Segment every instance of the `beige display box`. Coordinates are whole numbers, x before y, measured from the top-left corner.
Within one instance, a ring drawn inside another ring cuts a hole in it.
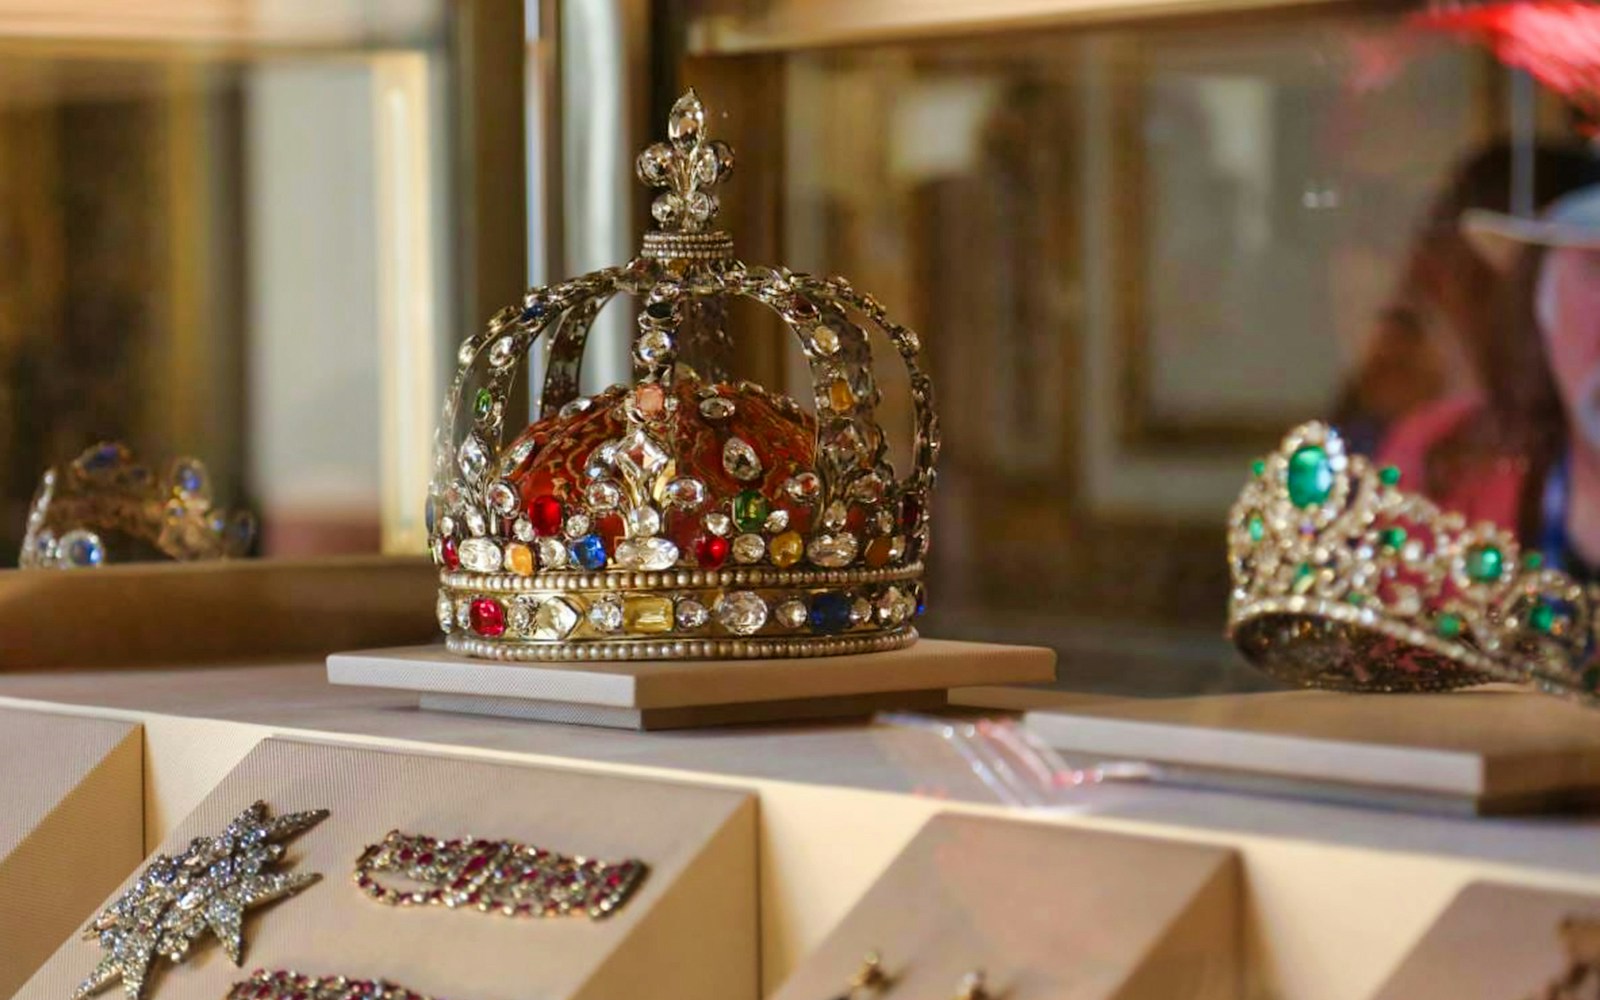
[[[1054,680],[1055,653],[1046,648],[921,639],[908,648],[878,653],[791,659],[550,663],[488,661],[456,655],[437,645],[334,654],[327,659],[330,683],[418,691],[422,708],[629,729],[661,729],[869,714],[880,709],[934,709],[946,707],[946,689],[980,683],[1038,683]]]
[[[1546,989],[1566,972],[1573,957],[1595,966],[1600,962],[1600,898],[1485,883],[1471,884],[1457,896],[1375,996],[1373,1000],[1512,1000],[1547,996]],[[1600,982],[1600,974],[1590,974],[1579,991],[1559,996],[1592,996]]]
[[[1544,695],[1506,688],[1437,694],[1385,695],[1306,691],[1180,699],[1098,701],[1027,713],[1026,725],[1054,748],[1106,758],[1129,758],[1162,763],[1170,780],[1206,786],[1455,813],[1496,814],[1560,810],[1600,800],[1600,713]]]
[[[89,571],[0,570],[0,634],[7,638],[0,656],[0,671],[79,667],[163,666],[292,655],[318,655],[353,646],[425,640],[437,631],[431,613],[438,573],[427,558],[351,556],[314,559],[253,559],[111,565]]]
[[[209,936],[180,965],[158,962],[151,995],[162,1000],[217,1000],[254,968],[291,969],[307,974],[389,979],[430,996],[459,1000],[596,1000],[647,996],[661,1000],[754,1000],[758,992],[756,813],[753,797],[742,792],[545,769],[273,739],[253,750],[159,847],[176,854],[195,836],[214,834],[257,799],[277,813],[327,807],[332,816],[288,843],[286,864],[324,877],[299,895],[251,910],[246,914],[244,968],[235,968]],[[351,868],[365,846],[379,842],[392,829],[436,836],[505,839],[605,860],[639,858],[651,869],[631,899],[609,919],[521,919],[442,907],[395,908],[372,901],[352,883]],[[93,969],[100,954],[95,944],[74,939],[57,951],[19,993],[16,1000],[61,1000]]]
[[[877,950],[893,983],[889,996],[944,998],[955,996],[962,976],[983,969],[991,994],[1011,1000],[1236,1000],[1240,995],[1242,934],[1240,865],[1229,850],[1011,821],[946,815],[932,818],[841,923],[778,992],[773,1000],[814,1000],[842,995],[866,952]]]
[[[143,857],[143,730],[138,724],[13,710],[0,710],[0,893],[0,997],[10,996],[82,923]]]

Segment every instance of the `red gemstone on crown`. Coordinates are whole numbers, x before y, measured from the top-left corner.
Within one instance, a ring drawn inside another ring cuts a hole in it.
[[[720,567],[726,560],[729,554],[730,544],[727,538],[713,535],[701,535],[695,542],[696,559],[702,568],[713,569]]]
[[[561,502],[553,495],[543,494],[533,498],[528,504],[528,516],[536,533],[540,535],[556,535],[560,533],[563,522],[563,510]]]
[[[914,532],[921,520],[922,509],[919,500],[914,496],[908,495],[903,500],[901,512],[901,523],[903,530],[909,533]]]
[[[446,567],[451,570],[459,569],[460,564],[457,541],[452,537],[446,537],[441,544],[441,557]]]
[[[499,602],[488,598],[477,598],[470,603],[470,620],[473,630],[482,636],[495,637],[503,635],[506,629],[505,612]]]

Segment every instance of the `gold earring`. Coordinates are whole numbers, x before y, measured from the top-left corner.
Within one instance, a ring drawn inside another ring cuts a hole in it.
[[[881,955],[878,951],[874,950],[865,955],[862,965],[851,980],[852,990],[865,989],[880,992],[886,988],[889,983],[889,977],[883,969]]]
[[[860,992],[865,991],[875,994],[880,994],[886,990],[890,983],[890,978],[883,969],[880,953],[875,950],[866,954],[860,967],[851,977],[847,990],[836,1000],[854,1000]]]
[[[955,1000],[995,1000],[989,992],[986,985],[986,976],[983,970],[979,969],[968,973],[961,980]]]

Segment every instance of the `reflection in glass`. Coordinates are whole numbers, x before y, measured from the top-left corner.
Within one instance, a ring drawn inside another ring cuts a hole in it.
[[[455,318],[447,307],[450,218],[445,182],[450,155],[435,126],[451,75],[444,47],[447,4],[427,1],[360,16],[351,2],[241,23],[176,18],[158,25],[128,11],[64,15],[45,41],[0,16],[0,313],[0,565],[9,564],[21,544],[29,501],[43,469],[68,462],[97,440],[120,440],[144,456],[193,454],[208,466],[217,494],[261,512],[260,555],[376,552],[387,493],[403,489],[415,509],[426,474],[427,425]],[[408,490],[391,481],[409,465],[416,467]],[[94,43],[72,40],[92,29]]]
[[[699,56],[683,72],[714,101],[777,107],[785,178],[774,209],[747,195],[736,212],[740,250],[768,245],[800,267],[848,274],[924,333],[938,385],[945,441],[929,584],[941,613],[928,621],[930,632],[1054,644],[1073,686],[1175,692],[1258,685],[1221,638],[1228,587],[1223,525],[1245,469],[1300,420],[1332,414],[1357,449],[1378,450],[1419,410],[1477,392],[1508,371],[1511,329],[1480,330],[1503,298],[1499,274],[1479,259],[1455,222],[1468,207],[1507,210],[1532,195],[1541,206],[1573,183],[1571,166],[1592,158],[1552,98],[1512,109],[1505,72],[1485,53],[1458,45],[1412,46],[1407,15],[1316,11],[1226,14],[1174,24],[1073,28],[791,51],[764,58]],[[1528,141],[1504,139],[1513,112]]]
[[[106,564],[157,560],[198,561],[245,556],[254,541],[257,521],[249,510],[229,511],[213,500],[211,477],[202,461],[182,456],[154,468],[137,461],[124,445],[104,441],[91,447],[72,461],[46,470],[30,507],[18,563],[22,569],[94,569]]]

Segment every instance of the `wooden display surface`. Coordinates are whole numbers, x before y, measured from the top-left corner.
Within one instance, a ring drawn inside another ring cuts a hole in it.
[[[1069,1000],[1238,1000],[1242,976],[1242,881],[1237,857],[1227,849],[1018,822],[943,814],[931,819],[843,920],[777,993],[772,1000],[809,1000],[840,996],[867,952],[878,951],[892,983],[888,996],[952,997],[965,974],[983,969],[991,995],[1004,998],[1046,997]]]
[[[47,958],[84,923],[105,897],[143,858],[143,817],[142,728],[138,724],[13,710],[0,710],[0,893],[0,975],[0,996],[10,997]]]
[[[148,994],[161,1000],[218,1000],[256,967],[394,981],[428,996],[477,1000],[601,1000],[647,996],[655,1000],[755,1000],[759,992],[755,801],[742,791],[269,738],[256,747],[156,849],[175,855],[195,836],[213,835],[249,804],[263,799],[274,813],[329,808],[329,819],[288,841],[282,869],[324,876],[298,895],[251,909],[245,915],[243,965],[235,968],[213,937],[204,937],[181,964],[156,961]],[[366,846],[380,842],[391,829],[438,837],[503,839],[606,860],[641,859],[651,869],[629,900],[607,919],[529,919],[438,907],[396,908],[373,901],[351,882],[354,863]],[[61,946],[14,1000],[62,1000],[94,968],[101,952],[95,943],[74,939]]]
[[[1592,964],[1600,962],[1600,897],[1477,882],[1462,890],[1372,1000],[1514,1000],[1547,996],[1545,990],[1567,971],[1572,956]],[[1592,973],[1581,989],[1562,996],[1592,996],[1600,977]]]
[[[868,654],[789,659],[562,663],[528,663],[481,660],[453,654],[440,645],[342,653],[327,658],[330,683],[419,691],[422,708],[629,729],[659,729],[867,714],[880,709],[931,709],[945,707],[947,688],[978,683],[1033,683],[1053,680],[1055,653],[1046,648],[921,639],[906,649]]]
[[[1179,699],[1082,703],[1027,713],[1026,725],[1053,748],[1102,758],[1135,759],[1163,764],[1169,780],[1206,786],[1356,802],[1360,804],[1460,813],[1499,814],[1585,808],[1600,800],[1600,713],[1545,695],[1503,688],[1438,694],[1384,695],[1305,691]]]
[[[318,559],[251,559],[188,563],[139,563],[72,571],[0,570],[0,635],[5,636],[0,671],[71,667],[162,666],[286,655],[324,655],[333,650],[386,642],[424,641],[438,631],[431,612],[438,572],[426,558],[356,556]]]

